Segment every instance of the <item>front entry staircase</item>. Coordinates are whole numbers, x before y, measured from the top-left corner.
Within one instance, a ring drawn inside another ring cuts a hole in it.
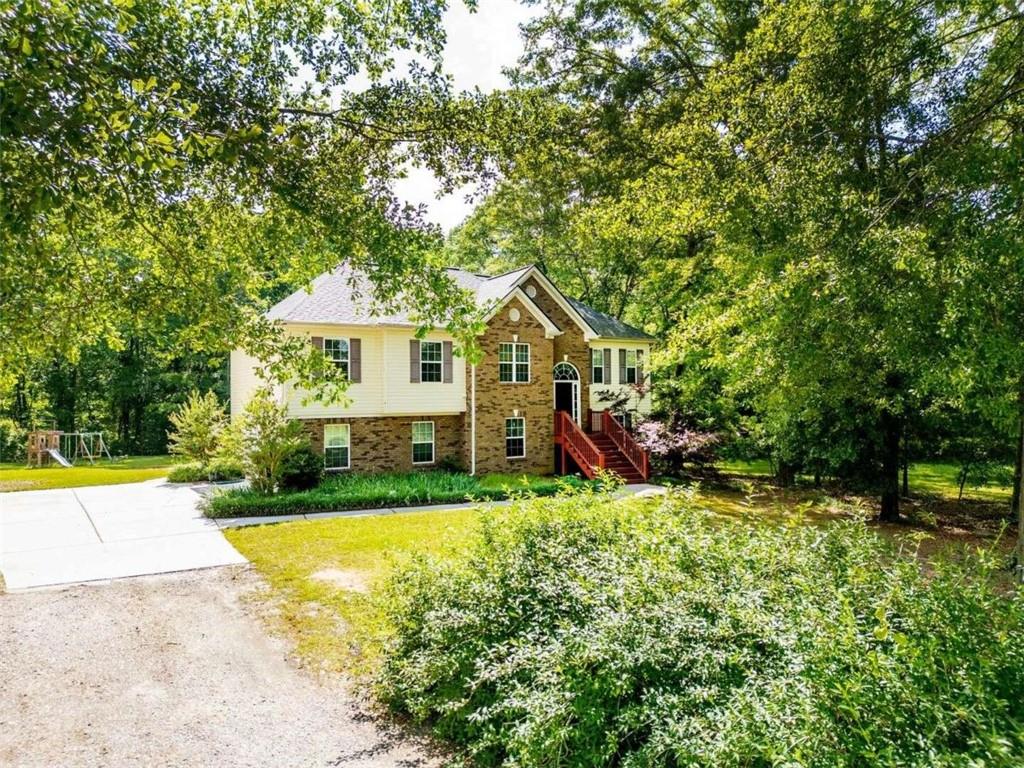
[[[602,431],[585,433],[566,411],[555,411],[554,436],[555,444],[562,447],[564,468],[566,455],[571,457],[586,477],[593,480],[601,471],[612,472],[621,477],[627,484],[645,482],[650,475],[648,454],[635,441],[632,436],[610,412],[606,411],[601,414]]]

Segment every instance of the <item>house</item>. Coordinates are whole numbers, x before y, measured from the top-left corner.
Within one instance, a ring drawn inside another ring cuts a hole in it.
[[[281,301],[267,313],[290,333],[305,336],[348,375],[350,403],[337,405],[311,401],[303,390],[286,384],[275,390],[292,417],[304,423],[316,450],[323,452],[328,471],[403,471],[442,465],[463,467],[473,473],[544,474],[581,471],[592,478],[600,467],[614,471],[631,481],[647,478],[647,458],[624,427],[633,414],[650,411],[644,367],[653,339],[642,331],[564,295],[535,265],[491,277],[452,268],[448,273],[462,287],[471,291],[483,307],[490,307],[486,329],[478,339],[484,356],[476,366],[453,354],[453,338],[436,329],[416,338],[416,323],[402,314],[384,316],[371,313],[361,297],[370,295],[365,278],[344,264]],[[231,413],[237,415],[259,385],[256,361],[237,349],[231,356]]]

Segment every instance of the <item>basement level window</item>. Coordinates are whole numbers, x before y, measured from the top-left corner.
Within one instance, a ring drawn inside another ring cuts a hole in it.
[[[329,424],[324,426],[324,465],[326,470],[337,470],[350,468],[350,424]]]
[[[412,422],[412,459],[414,464],[429,464],[434,462],[435,446],[435,427],[433,421]]]
[[[510,459],[525,458],[525,417],[514,417],[505,419],[506,458]]]

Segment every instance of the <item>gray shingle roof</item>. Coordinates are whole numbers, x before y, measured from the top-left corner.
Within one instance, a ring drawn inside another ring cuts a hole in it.
[[[654,338],[645,332],[614,317],[592,308],[572,298],[566,297],[570,303],[598,335],[606,338],[650,340]]]
[[[300,289],[273,306],[267,313],[268,318],[289,322],[321,324],[370,325],[417,325],[406,313],[379,314],[372,310],[372,285],[362,273],[344,264],[334,270],[323,274],[314,280],[308,289]],[[447,270],[450,277],[461,287],[475,293],[478,303],[482,306],[504,299],[533,266],[530,265],[493,277],[452,268]],[[644,332],[572,299],[567,299],[598,335],[613,338],[651,339]]]
[[[363,325],[391,324],[414,325],[406,313],[379,314],[372,311],[372,286],[363,274],[343,264],[330,272],[326,272],[315,279],[308,289],[299,289],[272,307],[267,314],[268,318],[290,322]]]

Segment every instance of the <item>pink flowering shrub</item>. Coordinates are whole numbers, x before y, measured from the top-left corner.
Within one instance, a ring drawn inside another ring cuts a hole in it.
[[[637,425],[635,432],[635,438],[640,445],[648,451],[654,463],[661,471],[671,473],[679,472],[685,464],[705,465],[711,463],[715,458],[715,451],[721,441],[718,434],[694,429],[683,424],[650,420]]]

